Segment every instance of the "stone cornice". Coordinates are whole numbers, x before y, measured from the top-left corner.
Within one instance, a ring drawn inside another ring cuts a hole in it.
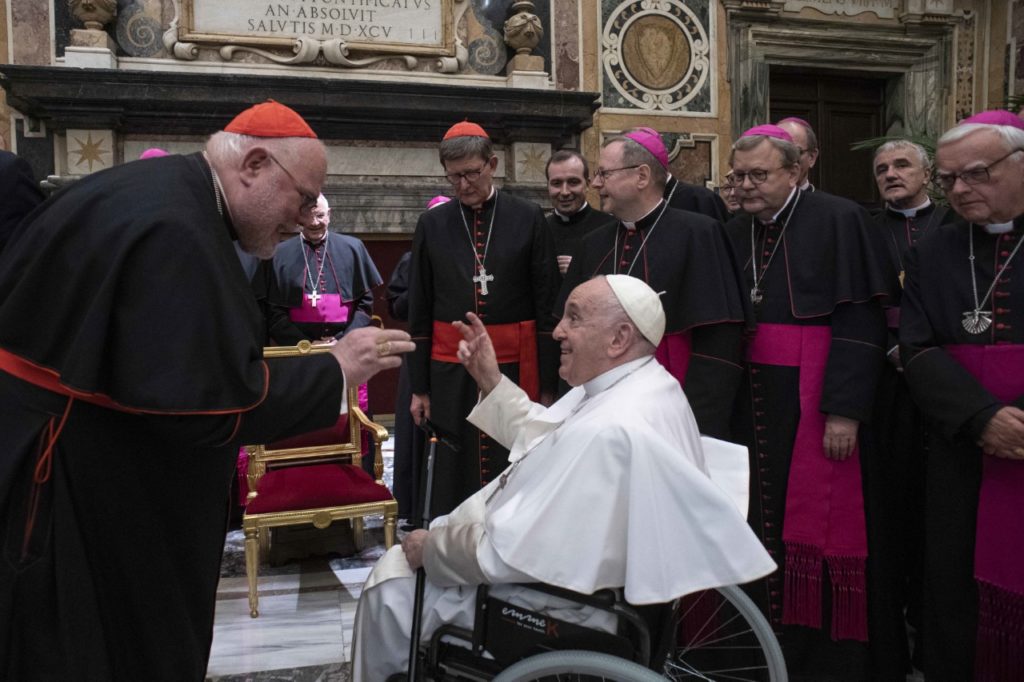
[[[121,133],[206,135],[221,128],[244,107],[271,98],[287,103],[301,113],[323,139],[376,139],[436,142],[453,122],[467,117],[485,126],[497,144],[526,141],[564,145],[593,124],[593,113],[598,107],[598,93],[510,88],[478,88],[447,84],[228,74],[87,69],[45,66],[0,65],[0,84],[6,91],[7,103],[26,116],[43,121],[50,129],[110,129]]]

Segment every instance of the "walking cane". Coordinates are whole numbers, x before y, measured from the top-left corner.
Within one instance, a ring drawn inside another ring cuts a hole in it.
[[[419,427],[426,432],[429,443],[427,462],[426,480],[422,522],[424,528],[429,529],[431,509],[431,501],[434,465],[437,445],[439,441],[444,443],[452,452],[458,452],[461,448],[450,438],[439,436],[439,429],[427,419],[423,419]],[[417,571],[416,576],[414,608],[409,655],[408,682],[415,682],[418,678],[418,668],[417,664],[426,576],[422,565]]]

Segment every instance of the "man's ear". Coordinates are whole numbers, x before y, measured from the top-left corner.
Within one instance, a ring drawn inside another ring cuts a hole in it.
[[[496,171],[497,166],[498,162],[498,157],[495,155],[493,155],[488,159],[487,164],[492,171]]]
[[[239,171],[240,180],[246,185],[251,184],[259,173],[265,172],[267,168],[272,162],[268,150],[260,146],[254,146],[247,150],[241,159]]]
[[[638,188],[643,189],[647,187],[652,181],[652,175],[650,166],[646,164],[640,164],[637,169],[637,184]]]
[[[611,341],[607,350],[608,357],[614,359],[620,357],[628,351],[633,345],[638,332],[632,324],[623,321],[615,325]]]
[[[820,150],[815,150],[812,152],[808,152],[809,158],[810,156],[809,168],[813,168],[815,165],[819,157]]]

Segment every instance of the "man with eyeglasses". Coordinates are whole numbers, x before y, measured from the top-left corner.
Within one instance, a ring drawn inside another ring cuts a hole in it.
[[[1024,278],[1021,274],[1024,238],[1024,120],[1009,111],[988,111],[969,117],[945,133],[937,143],[934,178],[957,215],[955,222],[934,228],[907,256],[900,329],[901,355],[906,379],[919,406],[930,421],[926,475],[924,646],[924,670],[928,680],[1021,680],[1024,657],[1024,536],[1019,518],[1024,502],[1024,331]]]
[[[698,213],[723,222],[728,218],[728,211],[721,197],[711,190],[704,186],[685,182],[674,177],[667,169],[663,196],[670,207],[680,210]],[[636,132],[658,138],[659,144],[664,147],[660,134],[652,128],[646,127],[638,127],[625,131],[626,134]],[[667,149],[664,158],[664,166],[668,169],[668,156]]]
[[[600,226],[614,221],[613,217],[590,206],[585,195],[589,188],[589,167],[586,159],[577,150],[563,149],[552,154],[545,168],[552,211],[547,218],[552,234],[559,271],[564,276],[567,271],[576,248],[583,237]]]
[[[550,401],[556,391],[558,352],[551,337],[556,321],[552,311],[559,280],[551,234],[540,207],[495,187],[493,178],[498,162],[489,137],[480,125],[465,120],[450,127],[440,145],[439,157],[455,199],[421,214],[413,240],[410,283],[409,329],[418,346],[409,363],[412,396],[410,410],[417,425],[426,417],[460,444],[460,453],[439,444],[432,493],[432,518],[447,512],[492,480],[507,466],[508,450],[464,420],[477,402],[477,387],[456,356],[461,336],[451,322],[464,319],[467,310],[474,312],[487,324],[502,367],[533,399]]]
[[[369,329],[352,332],[326,353],[300,359],[263,360],[260,313],[233,245],[237,239],[247,252],[269,258],[278,242],[296,229],[311,196],[315,201],[327,169],[323,145],[298,113],[273,101],[247,109],[209,139],[204,153],[168,156],[120,165],[85,177],[44,203],[25,226],[32,238],[9,242],[0,260],[0,480],[0,531],[4,554],[0,569],[0,678],[6,680],[200,680],[205,674],[212,636],[216,590],[236,457],[240,444],[269,441],[333,425],[343,404],[346,383],[363,383],[381,369],[396,368],[413,345],[403,331]]]
[[[658,133],[644,128],[605,141],[592,183],[601,197],[602,207],[619,220],[591,232],[580,244],[561,289],[559,306],[574,288],[594,276],[604,274],[627,274],[642,280],[663,295],[662,301],[667,315],[666,331],[655,356],[684,388],[702,434],[730,440],[729,418],[741,378],[741,349],[743,332],[749,318],[736,259],[718,221],[700,214],[674,209],[665,202],[663,190],[667,177],[668,155]]]
[[[854,203],[825,193],[800,191],[800,151],[789,133],[777,125],[760,125],[745,132],[734,144],[728,160],[744,213],[725,226],[742,266],[747,291],[758,323],[747,350],[747,374],[734,424],[751,455],[751,500],[749,520],[781,568],[752,592],[780,631],[790,672],[810,679],[889,680],[902,673],[881,669],[869,658],[868,641],[873,649],[890,645],[877,637],[869,616],[886,583],[870,571],[864,496],[871,484],[862,480],[862,457],[872,456],[864,424],[870,421],[885,356],[886,330],[882,302],[896,284],[881,237],[866,211]]]
[[[777,125],[788,133],[799,150],[799,173],[797,186],[802,190],[812,192],[817,190],[809,179],[810,170],[815,166],[820,152],[816,135],[810,123],[800,117],[788,117],[780,120]]]
[[[288,240],[277,249],[273,259],[273,274],[268,315],[270,336],[277,344],[294,345],[304,339],[315,341],[332,341],[342,338],[347,332],[367,326],[373,313],[373,289],[383,283],[382,279],[362,241],[352,236],[330,231],[330,209],[327,199],[321,194],[313,211],[302,218],[300,238]]]

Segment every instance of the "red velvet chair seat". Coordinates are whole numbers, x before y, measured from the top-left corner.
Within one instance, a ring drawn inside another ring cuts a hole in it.
[[[317,465],[286,467],[270,470],[261,478],[256,498],[249,503],[246,509],[246,515],[276,512],[341,506],[391,500],[391,493],[385,486],[377,484],[372,477],[360,468],[348,464],[327,463]]]

